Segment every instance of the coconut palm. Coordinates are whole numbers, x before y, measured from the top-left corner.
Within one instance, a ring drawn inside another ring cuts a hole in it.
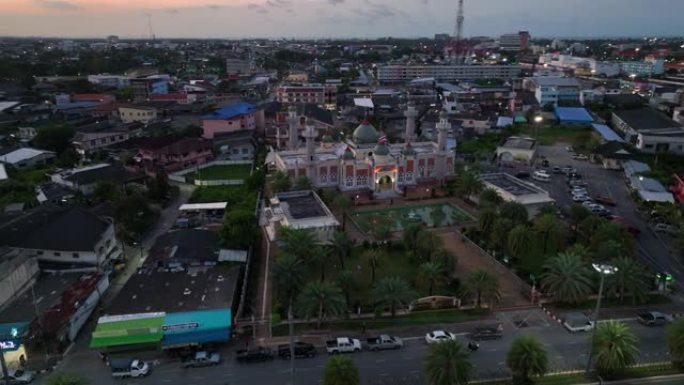
[[[429,345],[427,354],[425,358],[425,369],[427,377],[427,381],[429,385],[464,385],[468,383],[473,367],[469,360],[469,355],[465,350],[462,344],[457,339],[436,344]]]
[[[684,364],[684,318],[679,318],[666,327],[666,338],[668,347],[673,363],[680,367]]]
[[[362,253],[362,258],[371,270],[371,284],[375,284],[376,273],[376,269],[384,262],[385,258],[385,254],[383,250],[377,249],[368,249]]]
[[[633,255],[635,249],[634,238],[624,227],[616,223],[605,221],[598,227],[592,235],[590,241],[590,246],[593,250],[598,251],[610,241],[612,246],[609,250],[612,255],[629,256]]]
[[[603,376],[613,375],[622,372],[628,366],[634,363],[638,355],[638,339],[626,324],[618,321],[611,320],[597,324],[593,340],[593,353],[595,357],[596,369],[599,374]]]
[[[438,262],[433,262],[432,261],[421,264],[419,269],[420,273],[429,284],[428,295],[431,296],[433,295],[433,290],[435,283],[442,279],[444,275],[444,269],[442,265]]]
[[[306,268],[301,259],[294,255],[282,255],[277,258],[273,267],[273,283],[277,292],[287,303],[287,308],[290,348],[291,369],[294,374],[294,333],[293,314],[294,300],[304,284],[306,272]]]
[[[509,255],[515,258],[520,258],[524,255],[530,252],[530,246],[533,242],[533,234],[531,228],[526,225],[517,225],[508,233],[507,242],[507,250]]]
[[[624,302],[627,293],[631,294],[632,298],[632,304],[639,302],[643,302],[646,298],[646,294],[650,288],[650,275],[647,268],[631,257],[619,257],[611,260],[610,264],[618,269],[615,273],[606,277],[606,283],[608,294],[617,294],[621,302]]]
[[[338,259],[340,263],[340,266],[343,270],[345,267],[344,261],[350,256],[353,245],[351,241],[347,236],[345,232],[341,231],[336,231],[333,235],[332,241],[330,247],[332,252]]]
[[[506,358],[506,365],[513,371],[514,381],[526,384],[532,382],[532,377],[543,376],[548,370],[549,363],[546,350],[544,346],[536,337],[530,336],[522,336],[513,341]]]
[[[525,224],[528,220],[528,213],[526,208],[522,204],[515,202],[504,202],[499,208],[499,213],[501,217],[506,218],[512,221],[517,224]]]
[[[477,174],[468,170],[464,170],[457,178],[455,184],[455,188],[456,194],[460,197],[464,199],[469,199],[472,195],[479,194],[484,188],[484,183],[482,182]]]
[[[340,213],[342,217],[342,231],[345,231],[346,227],[346,221],[347,215],[352,203],[350,198],[343,194],[339,194],[333,199],[332,204]]]
[[[508,235],[512,229],[515,225],[515,223],[509,219],[504,217],[499,217],[495,222],[493,226],[489,235],[491,246],[496,252],[503,252],[506,248],[508,239]]]
[[[398,307],[406,307],[411,301],[415,299],[417,295],[407,282],[403,279],[399,277],[386,277],[377,282],[373,288],[371,295],[377,307],[382,308],[389,307],[392,317],[396,316],[396,311]]]
[[[552,294],[557,301],[567,303],[579,303],[586,299],[592,289],[591,270],[581,256],[572,253],[564,252],[557,255],[548,260],[544,267],[544,271],[541,276],[541,285],[544,290],[550,294]]]
[[[595,215],[590,215],[579,223],[577,231],[578,241],[588,246],[592,237],[603,224],[607,222],[606,219]]]
[[[278,236],[279,236],[281,243],[281,249],[286,253],[294,255],[308,263],[312,262],[317,252],[317,243],[313,232],[307,229],[296,229],[284,227],[280,227]]]
[[[287,191],[291,189],[292,185],[291,181],[288,175],[280,171],[278,171],[274,176],[271,187],[275,192],[280,192]]]
[[[311,282],[304,287],[298,297],[298,309],[304,317],[309,318],[315,315],[317,318],[317,328],[320,328],[322,322],[326,316],[333,315],[337,315],[343,313],[346,309],[345,299],[341,289],[335,284],[328,282]]]
[[[411,223],[404,228],[403,233],[403,242],[406,249],[410,250],[413,258],[416,258],[417,256],[419,245],[419,241],[424,234],[424,229],[422,225],[418,223]]]
[[[487,209],[481,210],[478,220],[478,227],[481,232],[486,235],[490,234],[493,227],[499,217],[498,213],[493,209]]]
[[[338,275],[336,281],[337,285],[339,286],[343,293],[345,298],[346,308],[349,309],[351,305],[350,299],[351,295],[358,287],[358,283],[357,278],[355,273],[349,270],[342,270]]]
[[[491,304],[499,301],[501,297],[499,282],[497,277],[484,270],[475,270],[469,274],[464,282],[463,294],[468,297],[475,297],[476,306],[480,308],[483,301]]]
[[[539,248],[542,254],[546,255],[549,253],[556,253],[562,241],[562,231],[555,215],[545,214],[537,219],[534,223],[533,228],[539,243]]]
[[[486,188],[479,194],[478,201],[478,206],[481,208],[496,208],[503,203],[503,200],[499,194],[494,190],[490,188]]]
[[[329,358],[324,369],[322,381],[323,385],[359,385],[360,379],[359,371],[353,360],[347,356],[334,356]]]

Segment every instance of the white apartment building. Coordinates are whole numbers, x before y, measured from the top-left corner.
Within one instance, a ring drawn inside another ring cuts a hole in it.
[[[324,104],[326,101],[326,87],[319,84],[307,84],[300,86],[291,86],[293,85],[282,86],[277,89],[276,94],[277,101],[281,103],[308,103],[320,105]]]
[[[129,86],[130,82],[128,77],[121,75],[98,74],[100,75],[88,75],[88,81],[89,83],[98,85],[103,87],[122,88]]]
[[[382,83],[401,83],[410,81],[419,78],[433,78],[438,81],[452,81],[465,80],[488,79],[506,79],[515,78],[520,76],[521,68],[519,65],[419,65],[391,64],[377,67],[377,74],[378,80]]]

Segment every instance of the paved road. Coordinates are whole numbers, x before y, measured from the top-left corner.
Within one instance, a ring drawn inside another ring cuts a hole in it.
[[[225,362],[216,367],[196,369],[182,369],[177,361],[164,360],[155,365],[154,371],[148,378],[122,381],[112,379],[106,367],[99,361],[95,352],[82,352],[72,355],[62,370],[78,372],[91,379],[91,383],[100,385],[117,384],[147,384],[210,385],[243,384],[283,385],[288,383],[289,363],[278,359],[268,363],[239,364],[232,358],[233,348],[228,348],[223,351]],[[505,356],[512,341],[522,335],[534,335],[541,339],[547,348],[552,366],[558,370],[582,369],[587,359],[586,353],[589,345],[589,334],[571,334],[556,323],[549,320],[544,321],[542,312],[537,309],[530,319],[531,327],[516,329],[508,321],[517,315],[513,312],[496,314],[505,326],[504,337],[500,340],[482,342],[480,350],[472,354],[472,361],[475,365],[477,376],[485,378],[499,377],[507,374]],[[402,350],[382,352],[364,352],[352,355],[360,370],[363,384],[398,384],[404,378],[416,379],[421,378],[426,347],[422,335],[406,338],[406,346]],[[640,339],[643,361],[667,361],[667,355],[663,328],[649,328],[632,322],[628,322]],[[322,352],[316,358],[297,360],[297,385],[318,385],[328,355]]]

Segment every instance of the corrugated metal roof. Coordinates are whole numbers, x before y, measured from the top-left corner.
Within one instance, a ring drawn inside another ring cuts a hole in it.
[[[245,114],[252,113],[256,111],[256,106],[253,104],[245,102],[241,102],[219,109],[210,114],[204,115],[201,119],[208,120],[216,120],[231,119]]]
[[[611,141],[626,142],[622,138],[609,127],[603,124],[593,123],[592,126],[602,137],[606,141]]]
[[[561,122],[564,121],[585,122],[587,123],[594,122],[592,116],[588,113],[586,109],[577,107],[556,107],[554,111],[556,116]]]

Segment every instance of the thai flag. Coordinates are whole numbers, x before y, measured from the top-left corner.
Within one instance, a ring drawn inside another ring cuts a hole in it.
[[[388,143],[388,140],[386,135],[381,135],[378,140],[378,144],[385,145],[389,144]]]

